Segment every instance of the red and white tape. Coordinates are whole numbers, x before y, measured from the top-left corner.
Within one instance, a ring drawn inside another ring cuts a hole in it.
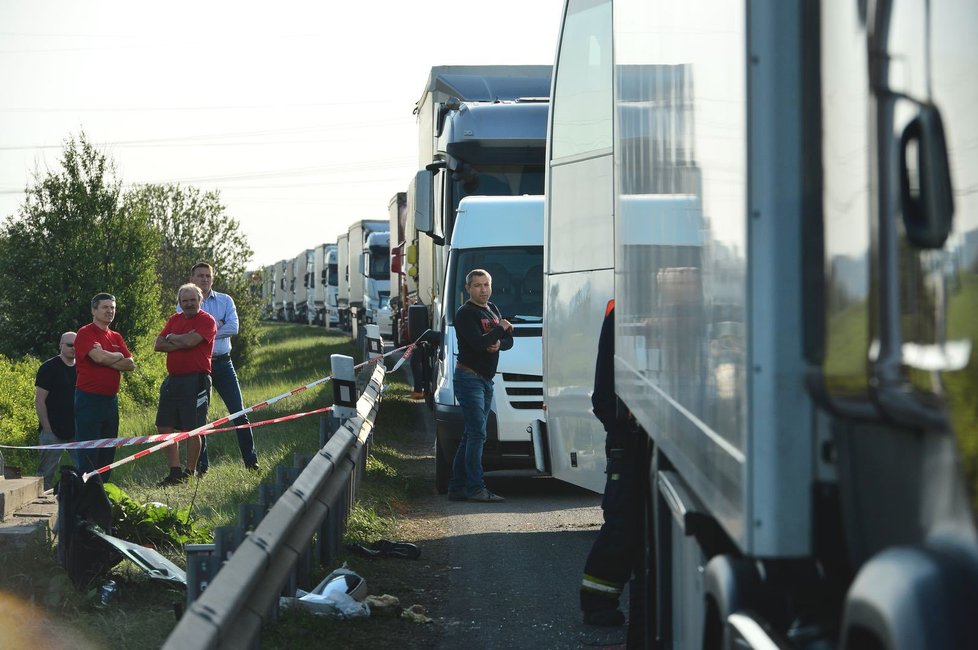
[[[0,445],[0,448],[9,448],[35,450],[60,450],[114,448],[168,441],[184,432],[172,432],[174,433],[122,438],[108,438],[77,442],[69,442],[46,445],[21,446],[5,445]],[[279,423],[315,414],[331,411],[333,406],[316,409],[312,411],[297,413],[267,420],[229,427],[210,429],[200,435],[210,435],[214,433],[225,432],[245,428],[250,428]]]
[[[166,434],[172,437],[149,448],[145,449],[90,472],[84,473],[82,477],[85,482],[94,475],[103,473],[121,466],[192,437],[204,435],[211,430],[241,416],[261,409],[309,389],[332,380],[332,375],[330,375],[293,389],[287,392],[236,412],[190,431],[171,434]],[[376,356],[355,366],[354,370],[370,364],[376,363],[399,351],[413,349],[416,345],[412,343],[384,354]],[[393,369],[398,368],[403,360],[411,355],[407,352]]]

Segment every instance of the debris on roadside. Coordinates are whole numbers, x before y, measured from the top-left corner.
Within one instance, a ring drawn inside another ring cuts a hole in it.
[[[297,589],[295,597],[280,597],[279,602],[280,608],[300,607],[316,614],[340,620],[369,617],[371,613],[370,607],[363,600],[366,590],[366,582],[360,575],[346,568],[345,563],[344,566],[333,571],[310,592]]]
[[[403,609],[400,605],[400,601],[396,596],[385,594],[380,596],[372,595],[368,595],[363,601],[370,609],[372,616],[376,616],[399,617]]]
[[[434,620],[427,616],[426,608],[419,604],[415,604],[401,611],[400,617],[407,620],[415,623],[424,624],[430,623]]]
[[[406,559],[419,559],[421,552],[418,546],[409,542],[396,542],[384,539],[379,539],[366,546],[358,543],[351,544],[347,544],[346,548],[352,552],[365,557],[392,557]]]

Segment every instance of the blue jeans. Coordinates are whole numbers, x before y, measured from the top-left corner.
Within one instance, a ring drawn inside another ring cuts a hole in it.
[[[75,442],[109,438],[117,438],[119,427],[118,400],[116,395],[103,395],[86,392],[76,389],[74,399],[74,410],[76,429]],[[84,473],[89,472],[114,462],[115,448],[84,450],[80,449],[70,450],[70,455],[79,472]],[[102,481],[106,483],[110,479],[111,470],[102,474]]]
[[[483,449],[487,437],[486,426],[493,396],[493,382],[469,370],[456,367],[453,378],[454,393],[463,414],[464,432],[453,461],[452,476],[448,484],[449,493],[463,493],[467,496],[472,496],[484,488],[482,461]]]
[[[218,392],[230,415],[243,409],[243,400],[236,372],[229,356],[225,355],[217,358],[212,358],[212,369],[211,376],[213,389]],[[256,466],[258,462],[252,429],[248,427],[235,430],[241,455],[246,467]],[[201,455],[197,465],[198,471],[206,472],[209,466],[206,445],[207,437],[203,435]],[[232,421],[236,425],[250,424],[247,415],[243,415]]]

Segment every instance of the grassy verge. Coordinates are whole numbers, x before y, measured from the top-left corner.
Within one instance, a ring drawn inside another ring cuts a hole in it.
[[[174,608],[185,602],[185,592],[146,578],[140,570],[125,562],[113,569],[111,576],[120,586],[111,607],[100,607],[95,589],[83,594],[74,590],[56,560],[50,542],[39,541],[6,552],[0,566],[0,629],[20,635],[14,648],[45,642],[49,647],[98,648],[160,647],[175,624]],[[280,465],[291,466],[295,455],[318,449],[318,415],[254,429],[262,473],[244,469],[233,432],[208,436],[210,470],[204,480],[166,489],[155,487],[167,470],[161,452],[116,469],[111,478],[137,502],[161,502],[179,508],[192,503],[195,522],[202,530],[233,523],[239,503],[256,501],[258,484]],[[350,518],[346,540],[364,542],[397,536],[397,517],[409,495],[422,488],[420,480],[402,475],[403,456],[397,447],[398,431],[412,421],[411,404],[403,399],[409,389],[398,375],[389,377],[368,465],[368,479],[362,482],[360,502]],[[246,406],[328,375],[330,354],[353,352],[348,339],[316,328],[268,323],[263,326],[261,350],[240,376]],[[328,384],[284,400],[254,414],[254,421],[315,409],[332,403]],[[139,435],[153,431],[154,408],[123,414],[121,436]],[[185,566],[181,550],[160,549],[180,566]],[[227,413],[218,398],[211,412],[211,420]],[[134,446],[117,454],[117,458],[137,452]],[[277,647],[273,632],[268,647]],[[325,567],[323,575],[336,567]]]

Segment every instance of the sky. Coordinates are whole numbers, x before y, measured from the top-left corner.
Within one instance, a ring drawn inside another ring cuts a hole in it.
[[[36,175],[58,170],[64,140],[82,133],[114,162],[124,187],[148,183],[173,183],[218,191],[229,216],[237,218],[254,251],[252,268],[295,257],[305,249],[333,240],[356,219],[387,219],[389,199],[405,189],[418,168],[417,126],[412,112],[433,65],[553,64],[563,0],[495,0],[490,3],[465,0],[448,4],[416,0],[343,3],[291,0],[274,2],[174,1],[165,3],[51,0],[0,0],[0,219],[17,214]]]

